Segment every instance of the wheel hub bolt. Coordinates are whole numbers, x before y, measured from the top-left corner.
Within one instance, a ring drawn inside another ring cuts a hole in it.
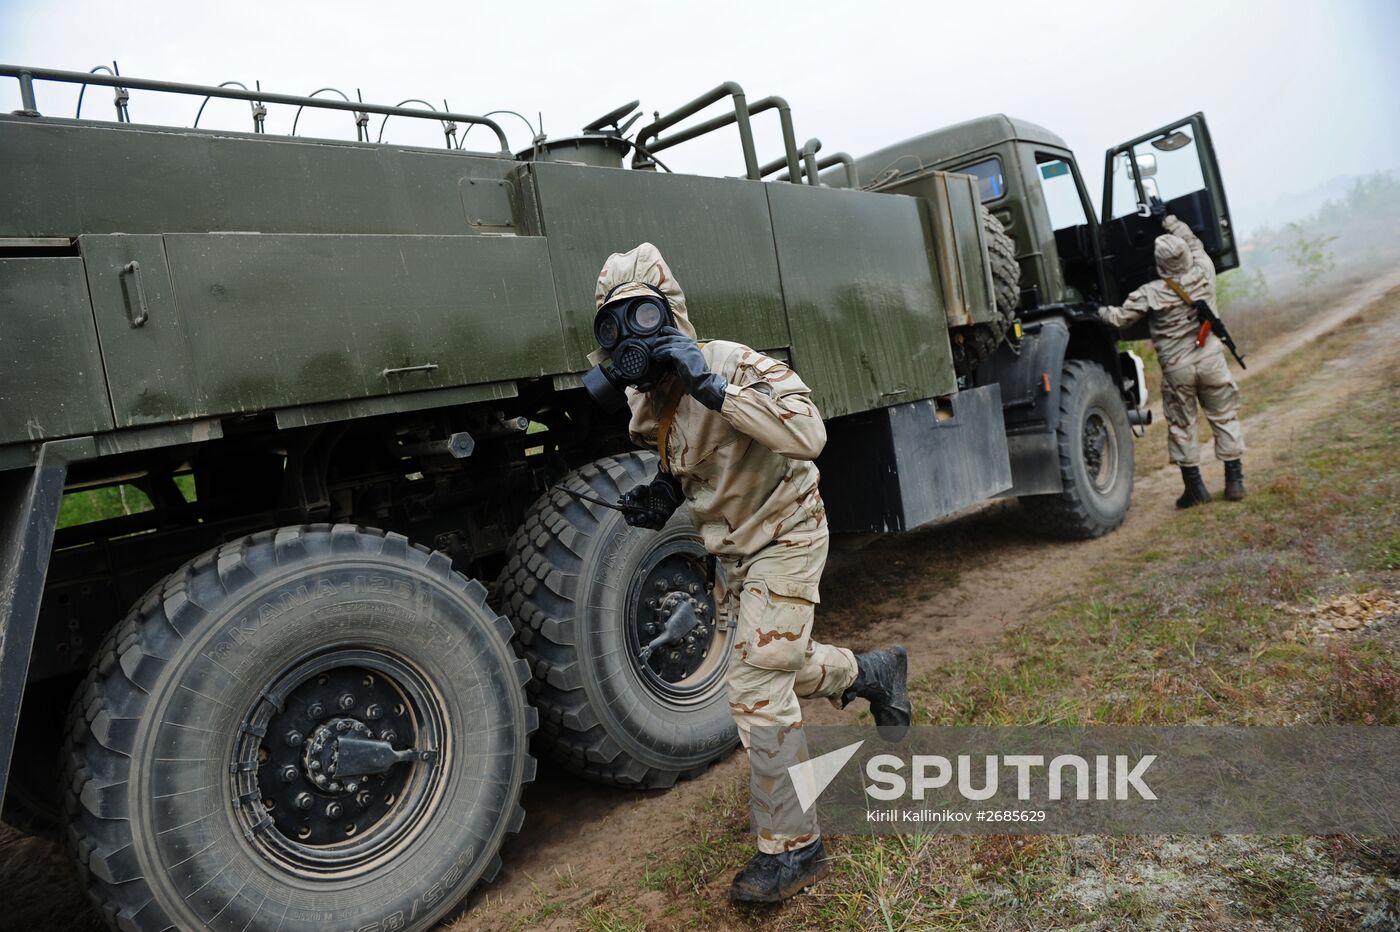
[[[673,578],[673,583],[676,588],[682,588],[685,584],[685,578],[680,574],[676,574]]]
[[[319,702],[313,702],[308,706],[307,711],[308,715],[312,718],[321,718],[324,714],[324,706]]]
[[[366,717],[371,720],[377,720],[382,716],[383,712],[382,708],[377,704],[371,704],[366,711]]]
[[[340,818],[343,813],[343,808],[341,804],[334,801],[327,804],[325,808],[325,813],[327,817],[334,819]]]
[[[305,810],[309,810],[314,804],[314,799],[310,793],[303,792],[298,794],[295,800],[295,804],[298,809]]]
[[[321,768],[321,763],[318,759],[310,759],[307,764],[308,768],[313,771],[319,771]]]
[[[345,791],[349,793],[355,793],[358,789],[360,784],[353,782],[347,782],[345,786]]]
[[[693,595],[698,593],[700,590],[698,584],[692,583],[687,587],[689,593]]]
[[[338,705],[341,710],[348,710],[354,707],[356,701],[354,695],[349,693],[345,693],[340,696],[338,700]]]
[[[395,731],[391,729],[385,729],[380,734],[379,739],[393,743],[398,739]]]
[[[655,583],[655,587],[658,592],[664,592],[667,587],[667,582],[663,579],[658,579]]]
[[[282,782],[289,783],[294,781],[297,776],[297,768],[293,765],[285,765],[281,771],[280,776]]]
[[[283,739],[288,746],[297,747],[303,742],[303,736],[298,732],[294,730],[287,732]]]
[[[356,801],[359,806],[364,807],[368,806],[372,800],[372,794],[367,790],[361,790],[356,796]]]

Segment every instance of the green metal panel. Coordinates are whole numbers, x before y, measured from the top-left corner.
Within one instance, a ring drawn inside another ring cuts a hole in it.
[[[933,171],[922,174],[885,190],[926,198],[943,298],[950,326],[964,326],[993,320],[997,315],[990,267],[978,205],[979,199],[976,179],[969,175]]]
[[[0,116],[0,172],[6,180],[6,194],[0,198],[0,236],[73,236],[85,233],[139,233],[237,231],[316,233],[445,234],[488,232],[473,226],[467,212],[473,209],[498,222],[501,210],[495,205],[465,204],[457,189],[464,178],[502,179],[518,164],[509,159],[349,142],[184,131],[116,124],[91,124]],[[477,194],[478,201],[493,197],[508,206],[507,191]]]
[[[167,234],[165,241],[174,291],[188,332],[192,364],[198,380],[202,407],[213,413],[239,412],[535,376],[561,370],[563,347],[544,240],[530,237],[273,235],[226,234]]]
[[[74,257],[0,259],[0,444],[65,436],[111,429],[113,422],[81,258]]]
[[[1063,150],[1067,145],[1059,136],[1035,124],[999,114],[977,118],[904,140],[856,159],[860,179],[879,182],[883,179],[891,180],[904,174],[917,173],[928,167],[946,167],[952,163],[966,164],[976,160],[972,156],[1012,141],[1024,141]],[[840,177],[838,169],[822,175],[824,181],[837,183]]]
[[[777,183],[767,187],[793,342],[794,365],[813,388],[815,400],[826,418],[956,392],[942,292],[932,261],[933,249],[925,201],[919,198]]]
[[[608,255],[650,241],[663,253],[686,294],[689,311],[702,338],[724,338],[765,350],[786,346],[789,341],[765,188],[770,186],[757,182],[596,168],[553,163],[534,163],[520,170],[529,177],[548,242],[568,347],[567,371],[587,369],[586,355],[593,350],[594,291],[599,271]]]
[[[193,366],[191,335],[175,299],[168,272],[163,237],[154,234],[82,236],[79,241],[86,265],[87,283],[97,324],[117,426],[128,427],[186,419],[210,413],[207,401],[200,393]],[[142,303],[144,299],[146,318],[138,325]],[[126,271],[134,260],[138,265],[136,273]]]
[[[1037,287],[1043,303],[1068,300],[1064,271],[1044,195],[1036,155],[1041,154],[1051,155],[1068,161],[1074,157],[1066,150],[1053,150],[1042,144],[1017,143],[1016,179],[1007,178],[1008,188],[1016,192],[1017,208],[1026,217],[1022,228],[1017,230],[1017,255],[1022,267],[1022,282],[1028,287]]]

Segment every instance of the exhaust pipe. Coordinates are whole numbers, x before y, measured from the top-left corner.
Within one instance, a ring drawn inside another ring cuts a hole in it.
[[[1128,409],[1127,415],[1128,423],[1132,426],[1140,426],[1144,427],[1149,426],[1152,422],[1152,412],[1150,408],[1139,408]]]

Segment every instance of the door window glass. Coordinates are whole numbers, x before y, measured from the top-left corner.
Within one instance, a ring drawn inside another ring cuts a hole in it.
[[[1137,211],[1138,197],[1127,152],[1120,152],[1114,155],[1112,175],[1112,193],[1111,198],[1113,219],[1133,214]]]
[[[1064,159],[1039,155],[1037,162],[1041,185],[1052,229],[1056,231],[1087,224],[1087,217],[1082,199],[1070,164]]]
[[[1200,154],[1189,123],[1135,146],[1133,155],[1137,162],[1146,195],[1167,201],[1204,189],[1205,183],[1201,167]],[[1113,163],[1113,217],[1119,217],[1136,212],[1138,201],[1127,153],[1121,152],[1115,155]]]
[[[979,197],[983,204],[1000,198],[1005,192],[1003,173],[1000,158],[994,157],[969,165],[954,169],[955,172],[974,175],[978,181]]]

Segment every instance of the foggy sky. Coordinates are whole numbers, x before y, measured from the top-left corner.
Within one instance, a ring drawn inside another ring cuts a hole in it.
[[[331,2],[229,3],[0,0],[0,61],[83,71],[116,58],[124,75],[211,84],[233,79],[282,93],[308,93],[327,84],[385,105],[414,96],[470,114],[505,108],[543,117],[546,133],[563,137],[615,106],[640,97],[646,112],[672,109],[727,79],[742,83],[751,100],[777,93],[792,103],[798,141],[818,135],[826,152],[844,150],[858,156],[910,135],[987,113],[1003,112],[1042,124],[1064,137],[1075,151],[1095,204],[1100,200],[1103,151],[1111,145],[1200,109],[1207,113],[1238,229],[1251,230],[1279,196],[1307,191],[1336,176],[1399,167],[1400,1],[1341,0],[1337,2],[1001,3],[666,3],[401,3]],[[671,150],[665,160],[677,171],[740,175],[743,164],[733,130]],[[199,101],[135,92],[130,104],[135,122],[191,123]],[[398,119],[386,127],[386,141],[440,145],[437,124]],[[352,117],[317,113],[302,116],[301,134],[354,137]],[[247,129],[246,104],[212,102],[201,124]],[[39,85],[41,111],[71,117],[76,89]],[[782,154],[772,113],[754,119],[761,160]],[[84,115],[111,118],[110,90],[89,89]],[[529,145],[529,130],[512,116],[499,117],[515,149]],[[19,107],[15,81],[0,79],[0,108]],[[273,107],[268,131],[287,132],[292,111]],[[492,148],[488,134],[477,129],[468,148]]]

